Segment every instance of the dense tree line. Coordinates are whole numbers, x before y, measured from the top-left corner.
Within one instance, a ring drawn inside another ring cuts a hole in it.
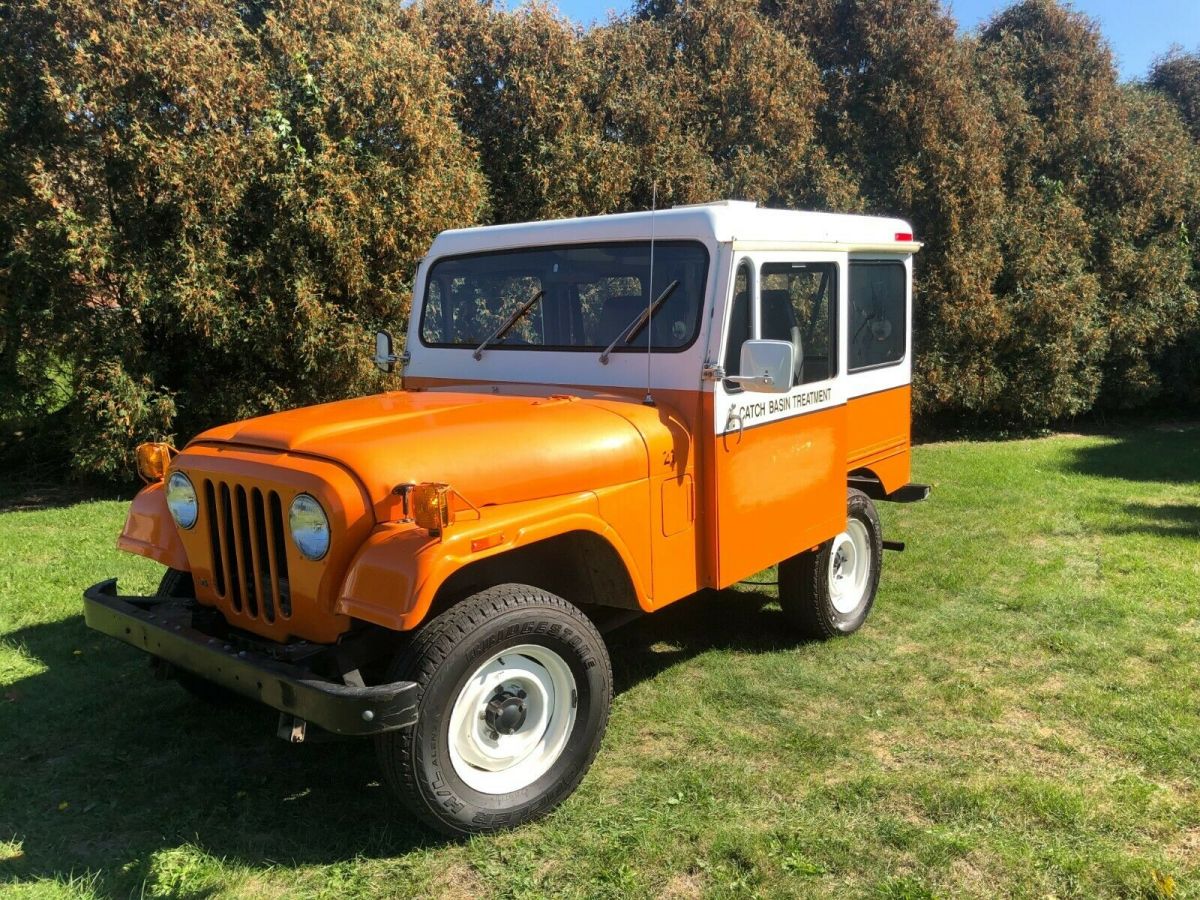
[[[510,11],[473,0],[428,0],[413,7],[380,0],[242,0],[0,0],[0,443],[67,449],[74,471],[113,474],[127,467],[131,445],[152,435],[187,437],[208,423],[379,388],[384,382],[368,365],[368,335],[382,324],[403,331],[414,268],[434,234],[447,227],[647,208],[655,181],[663,205],[733,196],[779,206],[895,214],[911,219],[926,247],[918,260],[916,398],[920,415],[991,424],[1042,425],[1099,407],[1121,409],[1200,401],[1200,56],[1175,50],[1158,61],[1143,83],[1119,83],[1110,51],[1093,21],[1050,0],[1024,0],[965,37],[938,0],[641,0],[629,15],[583,31],[542,5]]]

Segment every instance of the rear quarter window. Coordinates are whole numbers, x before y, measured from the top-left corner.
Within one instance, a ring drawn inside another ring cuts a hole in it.
[[[899,261],[851,261],[849,268],[849,351],[848,368],[851,372],[900,362],[905,357],[907,324],[907,280],[905,266]]]

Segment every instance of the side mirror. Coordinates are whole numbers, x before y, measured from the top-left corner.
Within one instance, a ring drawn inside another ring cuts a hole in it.
[[[374,362],[377,368],[386,373],[392,373],[399,358],[393,353],[393,339],[389,332],[385,331],[376,332]]]
[[[742,345],[740,359],[740,371],[745,374],[730,377],[726,380],[739,384],[749,391],[768,393],[787,393],[792,386],[795,347],[789,341],[771,340],[747,340]]]

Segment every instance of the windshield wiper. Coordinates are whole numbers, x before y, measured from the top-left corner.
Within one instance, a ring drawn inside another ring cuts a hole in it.
[[[508,319],[479,345],[473,353],[473,358],[477,361],[481,359],[484,349],[496,341],[504,337],[507,333],[544,295],[544,290],[538,290],[535,294],[515,311]]]
[[[653,316],[679,285],[679,280],[677,279],[671,282],[654,301],[647,308],[640,311],[633,321],[618,333],[616,337],[600,355],[600,362],[606,365],[615,346],[623,339],[628,343],[632,343],[649,322]]]

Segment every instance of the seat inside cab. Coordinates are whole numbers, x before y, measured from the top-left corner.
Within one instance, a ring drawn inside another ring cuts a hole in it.
[[[764,289],[761,294],[761,329],[763,338],[790,342],[794,349],[793,384],[801,383],[805,380],[802,376],[804,371],[804,351],[801,335],[801,330],[792,303],[789,290],[785,289]]]
[[[618,337],[623,330],[646,308],[646,300],[640,295],[619,295],[608,297],[603,303],[592,342],[605,347]]]

